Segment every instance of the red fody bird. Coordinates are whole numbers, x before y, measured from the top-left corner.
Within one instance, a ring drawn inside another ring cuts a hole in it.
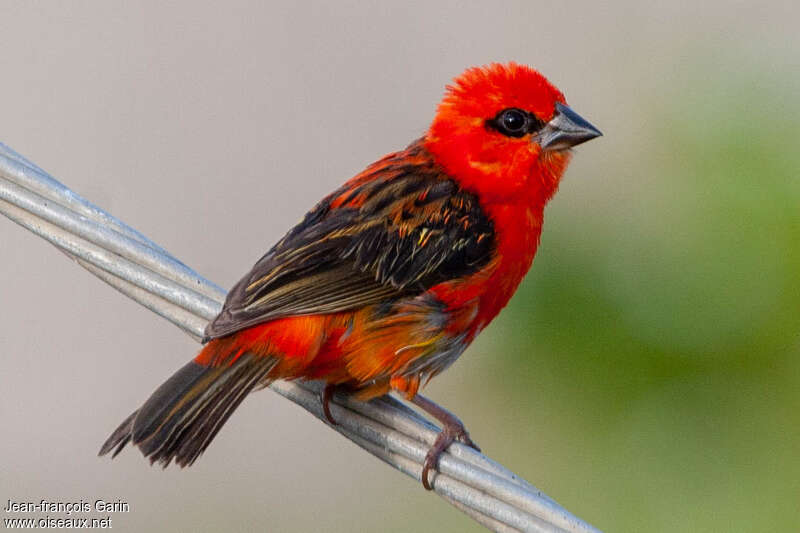
[[[428,475],[443,450],[455,439],[475,447],[458,418],[417,393],[420,386],[451,365],[508,302],[532,263],[540,238],[545,204],[553,196],[569,160],[571,147],[602,134],[568,107],[561,92],[531,67],[510,63],[468,69],[449,86],[427,133],[403,150],[383,157],[321,201],[232,288],[220,314],[206,327],[206,344],[197,357],[175,373],[109,437],[99,454],[118,453],[130,441],[155,463],[192,465],[247,394],[277,379],[319,379],[327,383],[321,398],[327,419],[335,424],[327,406],[333,386],[342,386],[364,400],[396,391],[442,422],[443,428],[425,460],[421,482],[430,490]]]

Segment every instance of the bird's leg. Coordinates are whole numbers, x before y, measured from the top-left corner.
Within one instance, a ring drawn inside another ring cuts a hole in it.
[[[324,415],[328,422],[333,426],[337,425],[337,423],[333,418],[331,414],[329,404],[337,385],[330,383],[326,383],[320,394],[320,399]]]
[[[423,485],[428,491],[433,489],[428,480],[428,474],[431,469],[436,467],[439,457],[452,442],[458,441],[480,452],[480,449],[471,439],[461,420],[449,411],[421,395],[417,393],[410,401],[439,421],[442,425],[442,429],[426,456],[421,475]]]

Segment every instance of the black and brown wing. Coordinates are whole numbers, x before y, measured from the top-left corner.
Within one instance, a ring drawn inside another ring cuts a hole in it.
[[[259,323],[282,317],[348,311],[406,296],[419,294],[436,284],[473,273],[488,263],[494,243],[493,227],[473,195],[461,189],[441,172],[418,142],[406,150],[386,157],[321,202],[294,228],[254,265],[253,269],[230,291],[222,311],[206,328],[206,340],[227,335]]]

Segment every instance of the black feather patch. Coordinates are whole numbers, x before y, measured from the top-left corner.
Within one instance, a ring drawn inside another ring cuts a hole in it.
[[[438,283],[475,273],[489,262],[495,241],[493,224],[482,210],[476,197],[458,187],[434,162],[420,140],[403,151],[389,156],[366,171],[354,184],[346,185],[323,200],[277,243],[230,292],[222,311],[206,328],[206,340],[227,335],[250,326],[280,317],[339,312],[377,304],[389,299],[420,294]]]

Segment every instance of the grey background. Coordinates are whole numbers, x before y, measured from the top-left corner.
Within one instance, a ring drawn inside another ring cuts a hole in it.
[[[798,69],[797,9],[792,2],[669,2],[657,7],[638,2],[524,2],[335,2],[233,3],[214,7],[205,3],[73,2],[0,2],[0,139],[77,191],[146,234],[207,277],[227,288],[323,194],[381,155],[404,146],[426,129],[445,84],[467,66],[510,59],[535,66],[563,90],[572,106],[607,135],[578,149],[547,224],[614,207],[593,202],[598,190],[623,188],[641,172],[609,173],[638,150],[655,150],[639,111],[659,103],[642,95],[668,94],[693,54],[702,49],[706,63],[735,71],[737,58],[774,71]],[[0,220],[0,428],[0,500],[124,499],[133,511],[113,518],[114,528],[122,531],[457,530],[475,526],[414,482],[380,464],[294,406],[267,391],[247,400],[201,460],[190,470],[150,468],[138,453],[127,451],[113,462],[94,455],[111,430],[175,369],[193,356],[197,346],[179,331],[96,280],[41,240],[4,219]],[[503,406],[502,396],[485,406],[476,376],[495,371],[486,349],[499,332],[491,327],[463,358],[427,389],[429,395],[462,415],[479,444],[501,462],[509,448],[529,446],[514,439],[513,405]],[[606,518],[582,513],[585,496],[550,494],[573,511],[602,528]],[[549,480],[539,478],[534,460],[519,472],[548,492]]]

